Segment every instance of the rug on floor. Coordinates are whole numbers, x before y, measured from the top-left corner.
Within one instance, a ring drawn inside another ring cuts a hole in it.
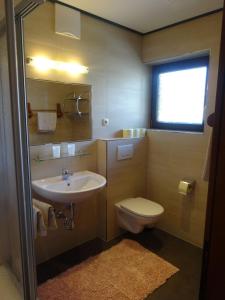
[[[80,264],[69,269],[65,272],[39,286],[38,291],[39,300],[109,300],[142,300],[167,281],[173,275],[179,270],[176,267],[166,261],[153,253],[136,242],[131,240],[123,240],[118,244],[96,256],[90,258]]]

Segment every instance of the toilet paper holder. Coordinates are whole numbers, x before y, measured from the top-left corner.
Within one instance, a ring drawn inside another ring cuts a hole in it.
[[[193,193],[195,186],[195,182],[196,184],[195,180],[186,178],[187,179],[182,179],[179,183],[178,189],[178,193],[185,196],[190,195],[192,193]]]

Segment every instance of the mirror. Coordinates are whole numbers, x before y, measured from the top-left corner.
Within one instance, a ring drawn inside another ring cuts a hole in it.
[[[31,145],[37,145],[49,143],[59,143],[69,141],[87,140],[92,138],[91,104],[91,86],[83,84],[68,84],[60,82],[47,81],[43,80],[27,78],[27,102],[28,117],[29,137]]]

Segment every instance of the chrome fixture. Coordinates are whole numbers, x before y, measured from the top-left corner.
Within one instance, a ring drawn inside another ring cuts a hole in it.
[[[79,108],[79,103],[82,98],[81,96],[78,96],[76,103],[76,106],[77,112],[79,116],[80,118],[82,114],[82,113]]]
[[[73,230],[75,226],[75,204],[73,203],[68,204],[70,205],[66,205],[66,209],[69,210],[69,217],[66,212],[65,214],[64,211],[56,211],[56,217],[63,220],[63,225],[65,230]]]
[[[69,113],[67,112],[66,112],[65,107],[67,104],[72,103],[75,105],[75,112],[71,113],[72,115],[76,116],[76,115],[80,117],[80,118],[85,115],[87,115],[90,113],[86,112],[82,112],[80,109],[80,102],[83,101],[89,101],[90,95],[87,95],[87,97],[83,97],[82,95],[78,95],[77,97],[75,90],[72,94],[68,95],[69,96],[62,101],[64,101],[63,106],[63,112],[65,113]]]
[[[71,203],[69,208],[70,210],[70,214],[68,218],[67,216],[64,220],[64,229],[69,230],[73,230],[75,226],[75,220],[74,222],[75,216],[75,204],[73,203]]]
[[[63,167],[62,172],[62,179],[66,181],[67,180],[71,177],[70,176],[74,175],[73,174],[73,172],[68,170],[69,169],[64,169]]]

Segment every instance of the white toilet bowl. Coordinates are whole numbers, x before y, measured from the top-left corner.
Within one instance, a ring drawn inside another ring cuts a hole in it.
[[[161,216],[164,212],[164,208],[160,205],[150,200],[139,197],[137,198],[129,198],[115,204],[116,209],[117,213],[118,222],[120,227],[133,233],[139,233],[143,231],[144,227],[149,227],[149,228],[153,227],[158,221]]]

